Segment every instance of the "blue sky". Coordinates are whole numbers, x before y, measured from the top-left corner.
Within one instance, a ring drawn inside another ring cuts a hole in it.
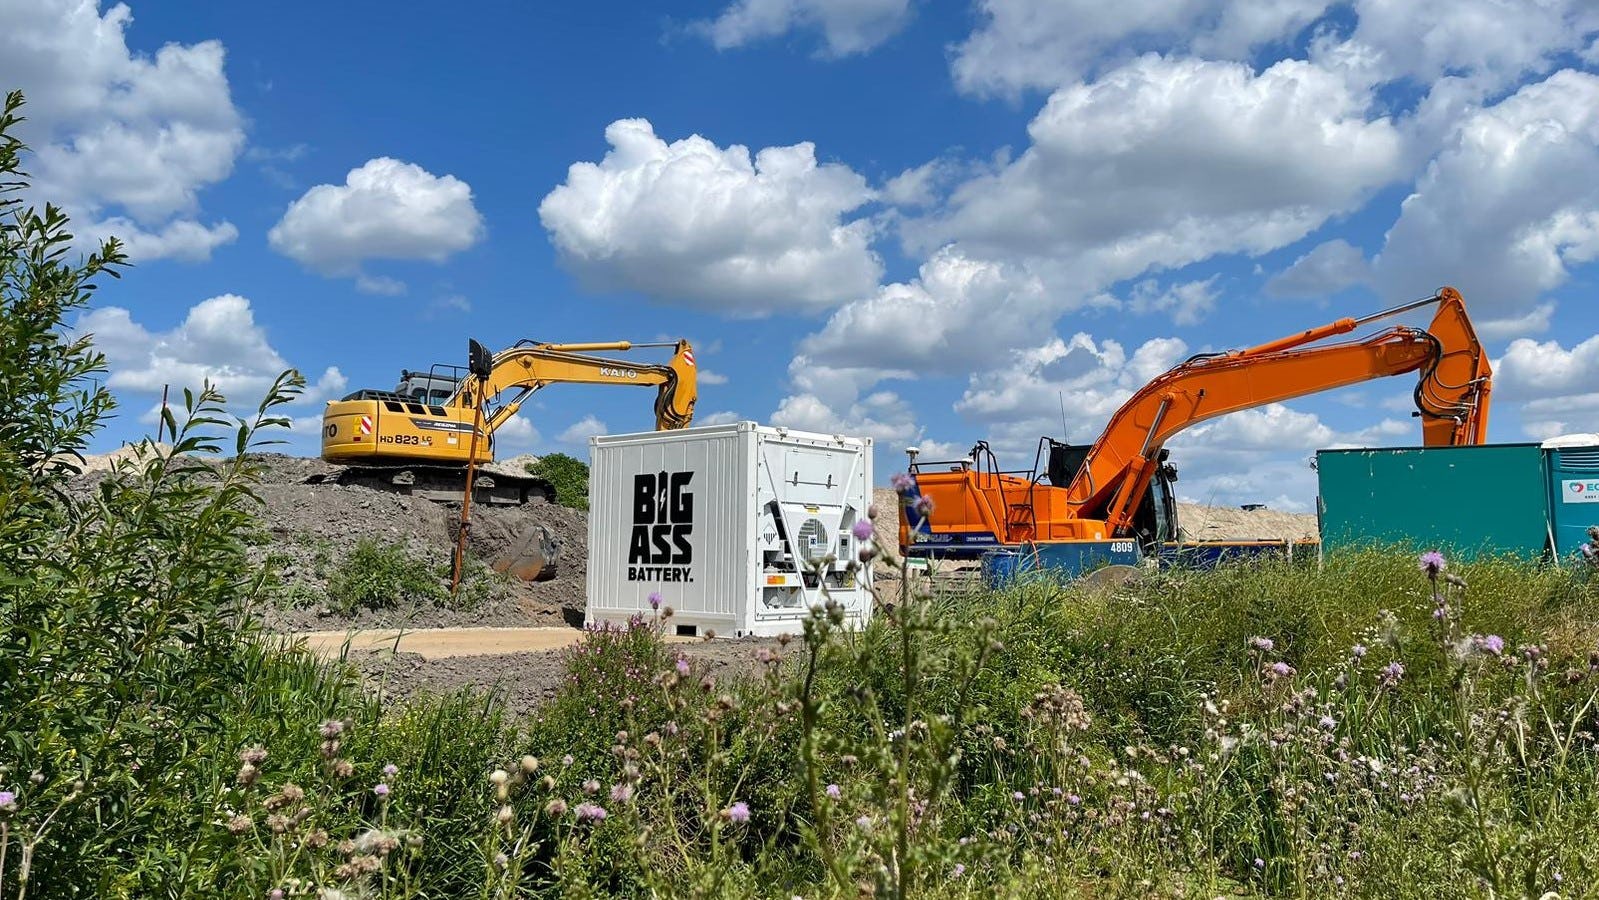
[[[463,360],[467,342],[693,339],[703,371],[698,423],[743,419],[874,437],[880,482],[902,464],[904,446],[954,454],[986,438],[1009,465],[1028,466],[1040,434],[1086,442],[1133,389],[1190,353],[1246,345],[1456,285],[1484,331],[1500,377],[1490,437],[1510,442],[1599,428],[1599,321],[1593,301],[1599,229],[1599,11],[1586,1],[1198,0],[1116,5],[1079,0],[723,0],[694,3],[503,4],[468,16],[376,3],[247,5],[145,0],[118,6],[61,0],[0,0],[0,87],[24,89],[39,194],[68,206],[82,235],[119,234],[137,263],[77,325],[101,341],[121,410],[94,450],[148,434],[161,388],[212,378],[248,406],[280,367],[298,367],[311,381],[289,449],[314,456],[321,402],[359,387],[392,387],[400,369]],[[1309,510],[1316,490],[1307,461],[1318,447],[1419,444],[1407,406],[1412,379],[1401,377],[1227,417],[1190,430],[1172,444],[1185,498]],[[556,385],[540,393],[500,437],[500,452],[585,452],[587,435],[650,428],[650,391]]]

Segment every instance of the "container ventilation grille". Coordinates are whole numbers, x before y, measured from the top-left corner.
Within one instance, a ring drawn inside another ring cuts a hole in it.
[[[1590,449],[1569,449],[1560,451],[1560,464],[1562,468],[1599,471],[1599,447]]]
[[[813,518],[805,521],[798,531],[797,539],[799,545],[797,549],[800,556],[805,562],[818,562],[828,553],[828,537],[826,527],[818,520]]]

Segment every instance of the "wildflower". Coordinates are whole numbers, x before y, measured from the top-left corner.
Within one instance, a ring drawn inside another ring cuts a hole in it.
[[[1274,649],[1274,643],[1272,639],[1261,636],[1257,636],[1250,639],[1250,645],[1254,648],[1259,650],[1268,652]]]
[[[281,888],[274,888],[269,894],[269,900],[283,900],[285,893]]]
[[[1257,857],[1253,861],[1254,867],[1257,869],[1263,869],[1265,864],[1263,860]]]
[[[390,793],[390,789],[388,785],[384,783],[378,783],[373,789],[373,793],[380,798],[386,798]]]
[[[686,657],[679,656],[676,661],[675,667],[678,674],[683,677],[689,676],[690,670],[690,665]]]
[[[1295,673],[1295,669],[1283,661],[1279,661],[1272,664],[1268,669],[1274,677],[1287,677]]]
[[[251,828],[253,824],[251,819],[247,816],[243,815],[238,815],[231,818],[226,828],[231,834],[238,835],[243,833]]]
[[[569,754],[565,754],[562,759],[563,766],[571,766],[574,761],[573,757]]]
[[[567,805],[564,800],[557,798],[551,800],[545,807],[546,814],[553,818],[557,818],[564,815],[567,810]]]
[[[837,784],[830,784],[825,787],[825,792],[828,797],[832,799],[839,799],[841,795],[841,790]]]
[[[1404,673],[1404,666],[1399,661],[1393,661],[1383,668],[1379,673],[1379,680],[1385,686],[1391,686],[1398,683]]]
[[[535,757],[531,755],[524,755],[519,762],[521,768],[524,773],[530,775],[536,772],[539,766],[539,760]]]
[[[0,791],[0,812],[15,812],[17,808],[16,797],[13,791]]]
[[[613,786],[610,792],[610,797],[613,802],[621,804],[629,802],[632,796],[634,788],[629,784],[621,783]]]
[[[1016,791],[1018,792],[1013,792],[1012,799],[1019,802],[1024,800],[1025,796],[1022,792]]]
[[[393,764],[389,764],[384,767],[382,771],[385,776],[392,778],[398,773],[398,768]]]
[[[891,478],[891,486],[899,494],[904,495],[910,492],[915,486],[915,481],[911,476],[905,473],[895,473]]]
[[[1496,656],[1500,655],[1504,647],[1504,643],[1503,638],[1497,635],[1488,635],[1474,637],[1473,643],[1479,649],[1484,650]]]
[[[1357,659],[1362,658],[1367,654],[1367,648],[1362,644],[1356,643],[1351,649],[1352,656]]]
[[[952,873],[954,877],[960,877],[965,873],[965,865],[957,863],[955,866]]]
[[[601,786],[597,780],[593,779],[588,779],[583,783],[582,788],[586,794],[592,795],[598,792]]]
[[[864,831],[870,831],[872,826],[872,820],[869,816],[863,815],[856,820],[857,826]]]
[[[332,740],[342,734],[345,729],[344,723],[336,720],[328,720],[323,722],[319,729],[321,734],[325,739]]]
[[[346,760],[340,760],[335,763],[333,771],[336,776],[342,778],[348,778],[352,776],[354,772],[354,764]]]
[[[748,822],[750,817],[750,811],[746,803],[742,801],[737,801],[722,813],[726,818],[736,824],[743,824]]]
[[[1330,731],[1334,729],[1337,723],[1335,719],[1330,716],[1324,715],[1319,719],[1319,724],[1322,729]]]
[[[607,816],[607,811],[602,807],[595,804],[584,803],[578,805],[575,810],[577,816],[579,821],[592,822],[596,822],[604,820]]]
[[[514,809],[509,805],[503,805],[497,812],[496,819],[501,824],[506,824],[512,821],[514,817]]]
[[[856,521],[852,527],[851,532],[856,539],[860,541],[866,541],[872,538],[874,534],[872,522],[866,519],[862,519]]]
[[[648,599],[651,608],[658,610],[663,600],[662,594],[658,591],[654,591],[649,594]]]
[[[1420,570],[1430,578],[1435,577],[1445,570],[1446,564],[1444,556],[1435,549],[1421,554],[1418,561]]]
[[[913,511],[920,517],[925,518],[930,515],[934,507],[933,498],[923,495],[918,497],[912,506]]]
[[[267,753],[264,748],[257,746],[245,750],[240,753],[239,757],[242,763],[254,766],[258,766],[267,757]]]
[[[1074,806],[1080,805],[1081,801],[1081,797],[1074,793],[1067,795],[1066,799],[1068,804]]]

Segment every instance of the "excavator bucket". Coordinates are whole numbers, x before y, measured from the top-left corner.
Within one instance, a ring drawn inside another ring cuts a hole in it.
[[[490,564],[494,571],[512,576],[525,581],[538,581],[547,580],[555,576],[558,562],[558,548],[548,530],[538,525],[530,527],[517,536]]]

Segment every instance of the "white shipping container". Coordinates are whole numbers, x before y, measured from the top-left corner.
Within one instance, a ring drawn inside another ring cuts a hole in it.
[[[727,636],[799,634],[812,605],[834,600],[843,607],[847,627],[858,627],[869,620],[872,609],[870,566],[855,563],[860,545],[851,528],[867,516],[872,486],[872,440],[742,423],[591,438],[586,622],[623,624],[634,614],[650,615],[649,595],[657,590],[674,611],[667,633],[698,636],[709,630]],[[814,565],[831,554],[834,558],[818,575]]]

